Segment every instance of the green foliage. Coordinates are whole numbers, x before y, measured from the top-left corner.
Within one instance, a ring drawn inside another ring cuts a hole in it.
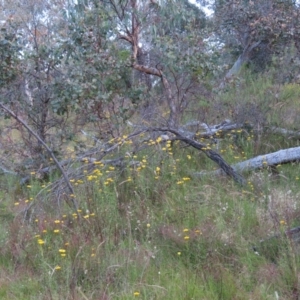
[[[16,35],[8,31],[5,27],[1,27],[0,30],[0,88],[8,84],[16,78],[18,73],[18,67],[17,69],[18,60],[17,56],[20,49],[17,43]]]
[[[228,50],[236,57],[242,55],[244,60],[251,63],[253,69],[257,72],[262,72],[266,70],[272,61],[272,56],[275,55],[282,59],[285,54],[287,46],[294,43],[299,44],[298,37],[294,36],[294,32],[298,32],[300,27],[299,18],[299,8],[294,1],[248,1],[233,0],[229,1],[215,1],[215,29],[226,45]],[[256,44],[255,48],[250,48]],[[298,54],[300,49],[297,49]]]

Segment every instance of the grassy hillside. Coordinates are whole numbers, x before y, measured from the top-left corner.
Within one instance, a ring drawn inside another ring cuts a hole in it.
[[[56,173],[42,182],[33,171],[29,182],[21,187],[18,177],[1,175],[0,183],[0,299],[205,299],[298,299],[300,295],[300,279],[299,245],[284,236],[284,231],[300,225],[300,167],[298,163],[277,166],[277,173],[268,168],[244,175],[247,180],[246,186],[241,186],[226,177],[196,177],[193,173],[205,170],[212,170],[217,167],[203,154],[178,142],[165,142],[147,140],[144,149],[134,154],[128,153],[132,142],[122,138],[111,142],[120,142],[117,154],[111,158],[125,154],[126,167],[113,166],[100,161],[79,163],[73,167],[77,172],[69,179],[75,190],[74,196],[80,208],[76,213],[67,203],[65,195],[55,186],[59,177]],[[230,163],[241,161],[260,154],[299,145],[299,141],[270,134],[257,135],[255,131],[240,130],[227,133],[218,144],[210,144]],[[279,91],[278,97],[272,103],[270,96],[263,105],[267,108],[272,104],[281,103],[281,110],[266,109],[265,114],[274,123],[286,120],[285,115],[294,118],[288,108],[297,107],[298,88],[287,86]],[[231,113],[237,118],[242,110],[242,102],[236,103],[242,92],[236,92],[223,97],[222,105],[230,112],[232,107],[241,109]],[[267,92],[260,96],[252,92],[257,98],[245,99],[245,108],[250,103],[259,103]],[[274,92],[275,87],[266,85],[265,91]]]
[[[142,163],[138,166],[124,170],[100,164],[94,166],[93,175],[87,175],[81,179],[70,179],[76,189],[76,198],[80,204],[79,218],[61,199],[57,199],[54,194],[36,198],[36,194],[50,182],[41,183],[34,179],[25,187],[20,187],[15,178],[1,177],[1,275],[0,294],[2,299],[130,299],[135,297],[143,299],[276,299],[277,295],[283,299],[293,299],[298,292],[299,280],[299,262],[297,247],[288,240],[279,238],[263,247],[260,241],[299,224],[299,168],[298,164],[279,167],[279,175],[273,175],[266,169],[249,175],[247,187],[240,187],[227,178],[192,178],[193,171],[213,168],[212,163],[202,155],[179,144],[167,146],[165,151],[156,146],[141,153],[133,159]],[[251,140],[245,140],[244,152],[236,147],[229,136],[222,144],[221,151],[229,161],[241,160],[251,152]],[[18,213],[32,203],[36,204],[30,219],[23,222],[23,215]],[[44,201],[48,213],[37,211]]]

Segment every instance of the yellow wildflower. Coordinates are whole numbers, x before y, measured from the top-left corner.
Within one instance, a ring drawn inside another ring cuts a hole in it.
[[[183,177],[183,179],[182,177],[183,181],[189,181],[191,179],[188,177]]]

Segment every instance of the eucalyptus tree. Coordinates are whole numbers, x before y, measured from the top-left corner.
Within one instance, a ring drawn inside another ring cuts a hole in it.
[[[151,112],[150,126],[141,130],[145,132],[168,132],[174,135],[180,140],[206,153],[209,158],[224,166],[230,176],[236,176],[231,168],[216,152],[193,140],[194,134],[185,135],[186,131],[180,124],[184,112],[191,102],[200,100],[203,95],[198,95],[209,92],[206,84],[211,80],[214,71],[213,58],[206,43],[207,35],[205,14],[187,0],[153,1],[126,0],[114,1],[79,0],[72,2],[55,2],[50,0],[32,1],[19,0],[14,12],[16,29],[22,49],[20,53],[20,69],[19,80],[10,87],[13,91],[9,98],[21,107],[31,125],[35,127],[37,134],[27,128],[14,111],[6,109],[17,120],[40,142],[33,148],[31,155],[42,153],[42,146],[53,155],[52,149],[56,147],[57,137],[67,124],[86,129],[90,123],[99,124],[98,136],[107,139],[109,135],[120,135],[123,121],[147,99],[149,105],[153,102],[155,111]],[[72,122],[67,123],[67,116],[71,114]],[[242,183],[243,179],[237,176],[237,181]],[[60,138],[66,139],[65,131]],[[52,126],[56,128],[50,135]],[[109,151],[104,149],[104,155]],[[13,100],[14,96],[18,101]]]
[[[291,0],[286,1],[272,0],[249,0],[245,1],[237,0],[217,0],[214,4],[216,31],[225,43],[225,49],[238,57],[231,69],[227,72],[226,79],[238,73],[242,66],[251,61],[257,69],[264,69],[265,66],[272,61],[272,55],[283,54],[287,46],[294,45],[299,53],[300,49],[300,42],[299,38],[300,28],[299,7],[295,1]]]
[[[3,15],[9,18],[9,22],[4,25],[6,30],[13,31],[16,37],[16,43],[19,48],[17,57],[18,61],[11,65],[11,70],[17,68],[18,72],[15,77],[15,80],[5,86],[6,93],[2,100],[12,107],[15,113],[22,116],[31,127],[35,130],[42,141],[51,143],[54,137],[50,133],[52,128],[62,128],[62,122],[52,112],[52,106],[57,100],[54,95],[53,86],[54,82],[60,78],[63,58],[61,45],[58,40],[64,35],[64,24],[61,22],[60,13],[61,8],[60,3],[48,1],[8,1],[2,1],[3,9]],[[27,146],[23,153],[26,157],[35,157],[39,156],[43,159],[44,151],[40,142],[35,142],[32,135],[22,129],[24,127],[17,127],[21,132],[21,137]],[[58,136],[58,129],[56,133]]]
[[[180,113],[188,101],[188,93],[195,82],[195,77],[199,77],[200,71],[206,67],[205,62],[204,48],[202,44],[203,40],[203,32],[205,25],[205,17],[203,12],[195,6],[186,1],[125,1],[122,7],[123,15],[119,14],[114,1],[110,1],[112,7],[121,27],[117,35],[118,38],[127,42],[131,48],[131,67],[136,70],[151,77],[152,82],[156,82],[155,78],[159,78],[161,83],[160,88],[158,92],[162,94],[162,102],[165,98],[169,111],[168,124],[171,126],[177,126],[180,118]],[[148,56],[148,60],[140,59],[146,53]],[[123,18],[126,14],[128,18]],[[192,74],[197,75],[193,78]]]
[[[68,70],[69,85],[64,88],[66,103],[71,94],[79,110],[84,110],[90,118],[104,121],[107,119],[110,126],[124,120],[141,107],[157,107],[158,101],[163,107],[167,102],[169,111],[169,124],[177,124],[179,116],[188,101],[188,91],[197,84],[209,73],[212,66],[205,51],[204,41],[205,15],[201,10],[187,0],[157,1],[112,1],[79,1],[71,5],[65,12],[65,17],[69,25],[68,40],[65,45],[67,50],[66,63],[72,65]],[[150,116],[157,115],[154,111],[150,111]]]
[[[18,54],[19,48],[16,39],[16,35],[4,26],[0,28],[0,88],[1,88],[8,84],[15,79],[18,73],[18,66],[17,68],[18,60]]]
[[[84,0],[72,1],[32,0],[26,1],[22,0],[14,1],[6,0],[2,2],[4,15],[11,20],[8,27],[19,38],[15,40],[20,49],[16,56],[17,62],[8,64],[9,69],[15,77],[4,89],[11,91],[3,98],[12,105],[15,112],[19,111],[42,140],[50,144],[52,148],[59,150],[60,144],[89,123],[97,126],[97,138],[106,138],[120,134],[123,122],[147,103],[154,106],[151,116],[161,116],[160,120],[167,118],[169,125],[177,126],[182,112],[187,106],[190,100],[198,99],[197,92],[204,91],[202,81],[211,75],[213,67],[204,42],[206,21],[204,13],[186,0],[159,1],[113,0],[106,1]],[[22,137],[30,150],[31,157],[42,154],[41,144],[32,142],[31,135],[23,132]],[[70,116],[73,122],[67,122]]]

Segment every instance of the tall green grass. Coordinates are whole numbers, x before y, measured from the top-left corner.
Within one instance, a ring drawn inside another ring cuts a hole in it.
[[[135,155],[127,157],[127,162],[137,162],[122,168],[101,164],[85,164],[80,174],[70,178],[79,207],[78,216],[56,192],[50,190],[50,183],[58,180],[55,176],[42,183],[33,174],[31,182],[21,187],[16,177],[0,176],[0,295],[1,299],[207,299],[294,299],[299,293],[299,259],[297,246],[280,234],[292,227],[299,226],[300,167],[296,163],[277,167],[279,173],[275,176],[267,169],[245,174],[248,184],[242,188],[226,177],[194,177],[193,172],[205,170],[210,171],[217,167],[204,155],[177,142],[161,144],[148,142],[149,146]],[[257,154],[297,145],[297,141],[280,138],[274,134],[261,137],[259,152],[255,132],[242,130],[226,134],[218,145],[210,144],[223,155],[226,161],[233,163],[250,158]],[[251,101],[250,92],[260,99],[267,94],[266,90],[275,87],[266,81],[256,88],[266,87],[257,96],[254,82],[248,86],[248,100]],[[129,145],[123,145],[118,154],[127,152]],[[223,99],[230,101],[233,91]],[[25,219],[23,212],[30,206]]]

